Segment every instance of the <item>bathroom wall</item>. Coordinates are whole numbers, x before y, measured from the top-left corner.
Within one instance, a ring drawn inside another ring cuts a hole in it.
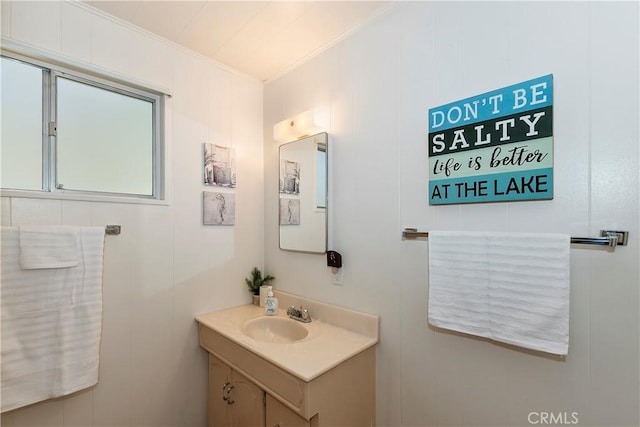
[[[639,382],[639,257],[638,6],[637,2],[408,2],[398,6],[294,70],[266,84],[264,98],[265,181],[265,259],[267,271],[276,276],[281,289],[381,316],[381,340],[377,352],[377,405],[379,426],[467,425],[520,426],[549,421],[549,413],[564,423],[598,426],[638,426]],[[560,232],[578,236],[596,236],[601,228],[630,230],[630,244],[610,254],[602,249],[571,248],[571,302],[569,355],[564,360],[430,328],[427,323],[428,258],[427,241],[401,241],[401,230],[409,225],[425,230],[458,230]],[[428,206],[427,109],[549,73],[554,75],[554,148],[555,198],[549,201],[442,206]],[[286,252],[278,249],[278,144],[272,139],[272,125],[309,108],[322,112],[322,123],[330,134],[330,248],[343,253],[344,286],[333,285],[323,256]]]
[[[40,224],[95,225],[122,224],[122,235],[106,237],[103,291],[103,322],[99,382],[97,386],[64,398],[44,402],[3,414],[2,426],[201,426],[206,424],[206,353],[198,347],[195,314],[250,302],[250,297],[243,280],[253,266],[263,264],[263,228],[262,83],[224,68],[211,61],[73,2],[10,2],[2,0],[2,36],[167,89],[172,94],[167,108],[168,185],[172,197],[166,205],[125,204],[2,197],[2,225]],[[202,227],[202,146],[204,142],[233,146],[236,151],[238,186],[236,191],[236,226]]]

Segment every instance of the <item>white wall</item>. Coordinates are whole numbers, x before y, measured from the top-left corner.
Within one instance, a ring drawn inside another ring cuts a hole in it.
[[[2,36],[168,89],[174,96],[168,101],[167,122],[167,142],[170,154],[168,186],[173,198],[168,206],[142,205],[15,198],[2,197],[2,225],[40,224],[95,225],[122,224],[122,235],[106,237],[103,291],[103,323],[99,382],[97,386],[68,397],[37,404],[1,415],[3,426],[201,426],[206,424],[206,353],[198,347],[195,314],[249,302],[250,298],[243,280],[254,265],[263,266],[263,228],[262,83],[228,71],[212,62],[126,25],[112,20],[77,3],[57,2],[10,2],[2,0]],[[204,142],[233,146],[236,151],[238,186],[236,190],[236,226],[202,227],[202,146]]]
[[[581,426],[638,426],[639,379],[639,258],[638,3],[520,2],[408,2],[385,14],[319,56],[265,86],[264,128],[265,142],[265,263],[283,290],[381,315],[381,336],[377,360],[378,423],[382,426],[457,425],[526,425],[531,411],[576,414]],[[470,337],[432,330],[426,321],[428,243],[400,240],[400,232],[407,225],[422,229],[562,232],[577,236],[596,236],[602,228],[629,230],[630,244],[613,252],[579,248],[571,249],[571,304],[569,357],[560,360]],[[554,75],[554,152],[555,198],[551,201],[429,207],[428,202],[427,109],[549,73]],[[312,107],[326,112],[325,125],[331,136],[330,246],[344,255],[344,287],[332,286],[324,257],[278,251],[277,202],[277,145],[272,139],[272,124]]]

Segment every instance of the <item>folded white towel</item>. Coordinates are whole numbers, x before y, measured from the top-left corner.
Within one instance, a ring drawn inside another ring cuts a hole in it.
[[[22,269],[36,269],[63,268],[74,267],[78,265],[77,231],[73,227],[55,226],[48,226],[27,225],[19,227],[20,249],[20,265]]]
[[[565,356],[568,351],[570,271],[569,262],[570,236],[555,234],[455,232],[429,231],[429,293],[428,312],[429,322],[434,326],[479,336],[527,348]]]
[[[69,268],[24,270],[20,268],[19,230],[14,227],[1,227],[1,267],[0,272],[1,308],[1,413],[43,400],[69,394],[96,384],[98,379],[99,356],[102,316],[102,280],[104,227],[85,227],[76,229],[79,249],[78,266]]]

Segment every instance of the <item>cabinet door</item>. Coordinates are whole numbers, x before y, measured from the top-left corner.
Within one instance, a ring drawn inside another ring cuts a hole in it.
[[[310,422],[299,415],[269,395],[266,395],[266,427],[310,427]]]
[[[208,401],[207,405],[208,415],[208,427],[232,427],[232,408],[224,398],[226,394],[225,389],[225,385],[231,383],[231,368],[212,355],[209,355],[208,386]]]
[[[233,388],[230,394],[232,403],[228,406],[233,407],[232,427],[260,427],[264,426],[265,418],[265,408],[264,391],[236,371],[232,371],[232,382]]]
[[[209,355],[208,420],[209,427],[263,427],[265,420],[265,410],[264,391],[220,360],[214,356]]]

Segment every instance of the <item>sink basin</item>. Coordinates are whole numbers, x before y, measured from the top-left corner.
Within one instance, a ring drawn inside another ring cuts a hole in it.
[[[242,327],[242,332],[246,335],[256,340],[265,342],[278,343],[291,343],[302,340],[308,336],[309,331],[304,325],[291,319],[279,317],[269,317],[265,316],[251,319],[245,322]]]

